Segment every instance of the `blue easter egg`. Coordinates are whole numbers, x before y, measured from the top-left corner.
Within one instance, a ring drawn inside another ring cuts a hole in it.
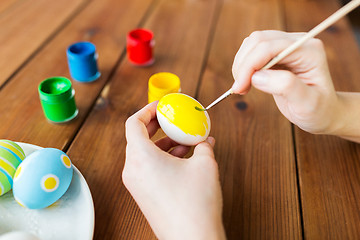
[[[21,205],[30,209],[38,209],[47,207],[57,201],[67,190],[71,182],[73,174],[73,168],[70,159],[63,151],[52,148],[44,148],[29,155],[19,166],[15,173],[13,187],[13,192],[15,200]]]

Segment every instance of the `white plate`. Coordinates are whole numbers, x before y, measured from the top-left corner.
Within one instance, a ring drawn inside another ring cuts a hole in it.
[[[33,234],[42,240],[89,240],[93,238],[94,228],[94,207],[93,202],[89,188],[84,178],[77,168],[74,165],[74,172],[72,181],[66,193],[55,203],[49,207],[44,209],[34,210],[27,209],[19,205],[14,199],[11,191],[0,197],[0,235],[13,231],[23,231]],[[41,149],[41,147],[24,143],[18,143],[24,151],[26,156],[37,150]]]

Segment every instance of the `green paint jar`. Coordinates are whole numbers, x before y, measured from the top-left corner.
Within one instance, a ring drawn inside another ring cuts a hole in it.
[[[38,88],[39,95],[41,104],[45,115],[48,120],[55,123],[61,123],[69,121],[76,117],[78,113],[78,110],[76,106],[74,97],[75,93],[70,80],[64,77],[51,77],[41,82]]]

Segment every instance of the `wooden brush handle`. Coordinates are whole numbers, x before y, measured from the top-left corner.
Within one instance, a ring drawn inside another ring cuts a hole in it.
[[[321,32],[353,10],[360,5],[360,0],[353,0],[341,8],[322,22],[307,33],[301,38],[299,39],[280,53],[265,65],[262,69],[262,70],[270,68],[276,64],[281,60],[297,49],[299,47],[305,42],[311,38],[312,38]]]

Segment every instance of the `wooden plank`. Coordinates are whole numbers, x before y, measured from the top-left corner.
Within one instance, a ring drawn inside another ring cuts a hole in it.
[[[147,103],[147,83],[150,76],[154,73],[167,70],[180,76],[183,92],[194,95],[201,71],[202,64],[206,55],[206,46],[210,33],[212,20],[216,9],[217,0],[205,1],[175,1],[161,0],[143,27],[151,29],[154,33],[156,43],[155,54],[156,61],[153,66],[146,68],[133,67],[128,61],[124,61],[102,93],[90,115],[68,151],[70,156],[85,175],[90,186],[95,203],[96,219],[95,239],[156,239],[153,233],[139,209],[121,182],[121,171],[124,165],[126,140],[124,135],[124,122],[132,114]]]
[[[28,58],[45,43],[47,39],[61,27],[78,9],[82,7],[87,0],[66,0],[60,1],[38,0],[34,1],[28,0],[20,2],[1,15],[0,20],[0,40],[1,44],[0,49],[0,73],[0,87]]]
[[[1,90],[0,95],[1,102],[0,109],[1,114],[0,137],[39,145],[45,147],[66,148],[75,135],[106,82],[111,72],[115,68],[118,61],[125,48],[126,32],[138,25],[151,3],[150,1],[136,0],[105,0],[92,2],[48,44]],[[63,76],[70,77],[66,57],[66,48],[71,44],[78,41],[91,41],[96,45],[99,56],[99,66],[102,76],[97,81],[87,84],[72,81],[75,92],[75,99],[80,112],[76,120],[66,124],[51,124],[46,120],[42,111],[37,91],[39,83],[46,78],[53,76]]]
[[[13,7],[13,6],[22,1],[24,0],[2,0],[4,1],[0,1],[0,18],[2,14]]]
[[[304,223],[304,233],[306,239],[360,239],[360,207],[359,203],[360,195],[360,145],[349,142],[336,137],[311,135],[296,128],[296,143],[300,184],[302,208]],[[324,42],[332,76],[336,90],[347,91],[360,91],[359,72],[360,53],[347,19],[343,19],[318,36]],[[286,19],[289,31],[307,31],[337,10],[340,6],[336,0],[302,1],[285,0],[285,5],[287,14]],[[305,19],[303,14],[305,10],[307,14]]]
[[[295,158],[292,140],[291,125],[279,112],[271,96],[253,89],[245,96],[233,95],[208,111],[212,121],[212,127],[211,134],[216,138],[215,152],[219,165],[224,201],[224,209],[223,218],[228,239],[301,239],[302,235]],[[224,2],[207,64],[205,70],[199,93],[199,99],[206,106],[231,87],[233,80],[231,72],[233,59],[243,39],[255,30],[274,29],[283,29],[281,2],[275,0],[263,1],[228,1]]]

